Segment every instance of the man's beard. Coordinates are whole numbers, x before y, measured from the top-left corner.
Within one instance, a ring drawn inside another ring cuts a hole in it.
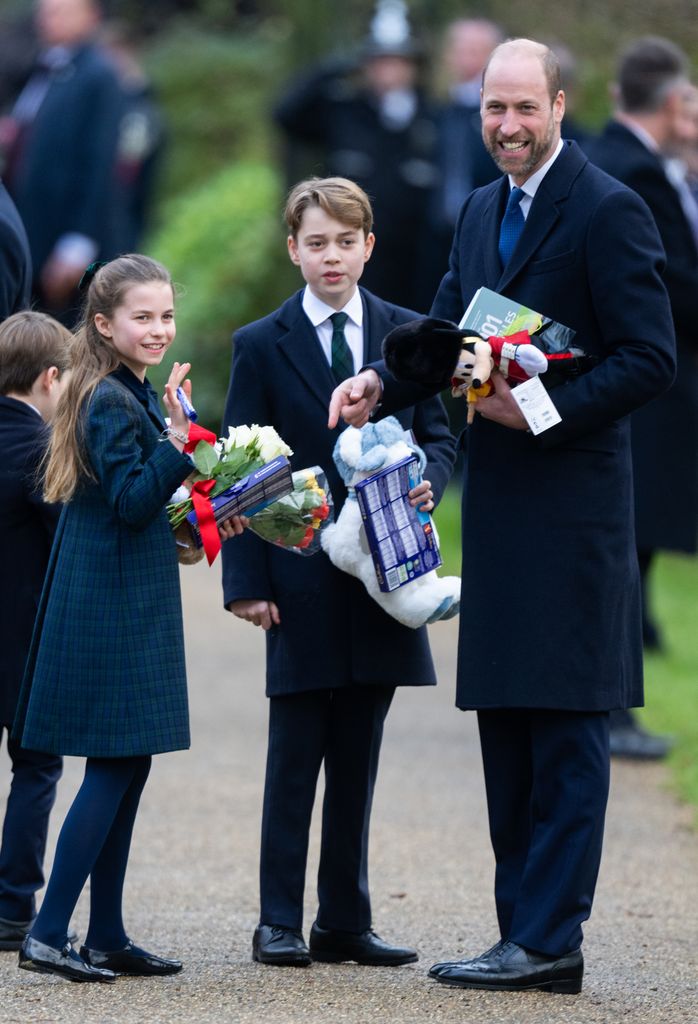
[[[541,140],[537,140],[527,137],[523,140],[529,142],[526,159],[522,162],[507,157],[499,145],[496,131],[490,136],[483,136],[485,147],[497,166],[503,173],[516,175],[516,177],[527,177],[549,154],[552,147],[555,131],[555,123],[551,114],[546,136]]]

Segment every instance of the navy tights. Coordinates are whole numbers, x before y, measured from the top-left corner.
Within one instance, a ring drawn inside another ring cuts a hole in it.
[[[90,918],[85,943],[89,948],[105,951],[121,949],[128,940],[122,920],[122,894],[133,828],[141,794],[150,770],[151,756],[125,758],[88,758],[83,782],[67,815],[59,835],[52,871],[41,907],[31,931],[32,938],[54,947],[61,947],[66,941],[70,918],[86,880],[90,876]]]

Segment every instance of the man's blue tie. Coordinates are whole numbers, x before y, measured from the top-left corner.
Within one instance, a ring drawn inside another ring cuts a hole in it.
[[[499,247],[499,252],[503,267],[507,265],[525,225],[525,219],[520,207],[520,202],[525,193],[520,187],[514,187],[510,193],[505,212],[500,226]]]
[[[331,343],[331,365],[333,373],[338,383],[354,375],[354,366],[353,357],[347,342],[344,330],[348,315],[342,312],[337,312],[329,316],[333,326],[333,331]]]

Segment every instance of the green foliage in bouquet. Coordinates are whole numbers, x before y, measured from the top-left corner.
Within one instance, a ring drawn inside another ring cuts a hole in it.
[[[310,554],[319,549],[319,532],[331,516],[332,502],[324,474],[318,466],[293,473],[293,491],[259,512],[251,519],[249,529],[268,542]]]
[[[165,226],[152,240],[148,251],[169,268],[178,287],[176,310],[177,336],[171,358],[192,362],[193,400],[202,422],[216,429],[221,419],[230,371],[231,335],[235,329],[270,312],[299,284],[286,254],[285,237],[281,222],[283,190],[279,175],[266,165],[243,162],[222,171],[210,181],[169,204]],[[160,392],[172,363],[168,358],[157,372],[148,372],[152,383]]]

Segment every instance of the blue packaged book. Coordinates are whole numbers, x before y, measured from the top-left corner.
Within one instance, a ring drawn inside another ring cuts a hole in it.
[[[409,491],[422,480],[417,459],[411,455],[357,482],[355,491],[381,592],[391,592],[441,565],[442,563],[431,516],[412,507],[407,496]]]
[[[217,524],[234,515],[243,515],[251,517],[274,502],[293,491],[293,480],[290,464],[286,456],[280,456],[256,470],[210,500]],[[191,510],[187,517],[196,546],[202,548],[202,541],[195,511]]]

